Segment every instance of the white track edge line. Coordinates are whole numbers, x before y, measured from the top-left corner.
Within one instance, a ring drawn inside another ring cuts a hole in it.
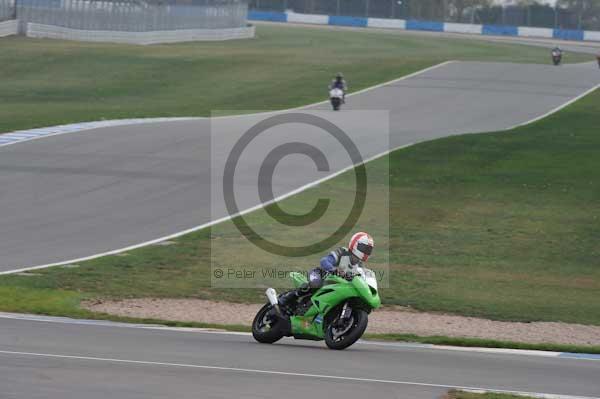
[[[553,114],[563,109],[591,93],[600,88],[600,83],[599,83],[584,92],[564,103],[558,106],[544,114],[522,123],[514,125],[504,130],[510,130],[527,125],[532,124]]]
[[[501,389],[495,389],[443,384],[408,381],[377,379],[331,375],[317,374],[271,370],[254,369],[204,365],[180,363],[160,362],[122,359],[87,356],[65,355],[41,353],[10,351],[0,350],[0,354],[23,356],[64,359],[118,363],[154,366],[175,367],[225,371],[241,373],[262,374],[267,374],[289,376],[335,380],[339,380],[386,384],[417,386],[425,387],[485,391],[501,393],[535,395],[552,395],[551,398],[578,399],[599,399],[599,398],[553,394],[538,393],[517,391]],[[551,396],[543,396],[548,398]]]
[[[247,332],[230,331],[218,328],[176,327],[154,324],[143,324],[120,322],[116,322],[108,320],[76,319],[61,317],[25,314],[0,312],[0,319],[5,319],[62,324],[81,325],[93,327],[126,328],[174,332],[179,333],[194,333],[241,336],[251,337],[251,333]],[[356,344],[360,345],[377,346],[405,349],[415,349],[438,350],[462,352],[472,352],[490,354],[531,356],[573,360],[600,361],[600,357],[593,354],[573,354],[578,356],[572,357],[563,355],[573,355],[572,353],[537,350],[511,349],[507,348],[475,347],[468,347],[407,342],[390,342],[360,339]],[[592,355],[586,358],[585,355]]]

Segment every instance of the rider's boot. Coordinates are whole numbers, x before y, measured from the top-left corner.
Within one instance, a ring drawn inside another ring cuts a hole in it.
[[[292,303],[299,297],[298,292],[298,290],[293,290],[284,293],[280,295],[278,301],[281,306],[288,306]]]
[[[296,301],[300,297],[306,295],[310,290],[308,284],[304,284],[297,289],[289,291],[280,295],[279,298],[279,304],[283,306],[287,306]]]

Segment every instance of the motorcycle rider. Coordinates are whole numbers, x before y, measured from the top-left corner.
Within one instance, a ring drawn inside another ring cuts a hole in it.
[[[331,90],[335,88],[342,90],[343,92],[342,102],[345,103],[345,97],[347,89],[347,85],[342,73],[338,72],[333,80],[329,86],[330,91]]]
[[[340,247],[331,252],[320,260],[320,266],[311,270],[308,276],[308,282],[297,289],[282,294],[279,298],[279,303],[284,306],[295,300],[299,297],[310,294],[320,288],[323,284],[323,278],[325,274],[336,274],[341,277],[351,278],[357,267],[362,267],[372,252],[374,246],[374,242],[371,236],[364,232],[357,232],[351,237],[348,247]]]
[[[552,56],[553,57],[557,57],[562,58],[562,51],[559,46],[555,46],[557,47],[553,48],[551,52]]]

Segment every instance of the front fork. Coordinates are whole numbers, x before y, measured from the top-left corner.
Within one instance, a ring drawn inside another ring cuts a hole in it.
[[[340,313],[339,317],[333,326],[334,328],[333,334],[335,339],[344,334],[351,328],[351,323],[349,322],[351,318],[352,313],[352,309],[349,304],[349,302],[345,302]]]
[[[278,298],[276,290],[272,288],[268,288],[265,293],[270,303],[274,308],[279,316],[281,316],[281,312],[280,310]]]
[[[350,307],[348,302],[345,302],[340,315],[340,319],[345,320],[349,319],[351,315],[352,311],[351,307]]]
[[[275,311],[273,315],[278,321],[278,322],[282,323],[281,331],[284,336],[291,336],[291,322],[289,317],[283,315],[280,308],[277,293],[274,288],[268,288],[265,293],[270,303],[273,307]]]

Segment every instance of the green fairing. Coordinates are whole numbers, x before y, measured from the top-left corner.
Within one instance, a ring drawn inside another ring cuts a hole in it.
[[[326,278],[324,286],[315,292],[311,297],[312,305],[303,316],[293,316],[290,318],[291,322],[292,335],[308,339],[324,339],[324,323],[325,317],[330,310],[352,298],[358,298],[363,302],[365,306],[372,309],[377,308],[381,305],[380,298],[377,291],[371,292],[371,289],[365,281],[359,276],[354,277],[351,282],[337,276],[330,275]],[[291,273],[290,275],[296,288],[307,282],[306,277],[300,273]]]

